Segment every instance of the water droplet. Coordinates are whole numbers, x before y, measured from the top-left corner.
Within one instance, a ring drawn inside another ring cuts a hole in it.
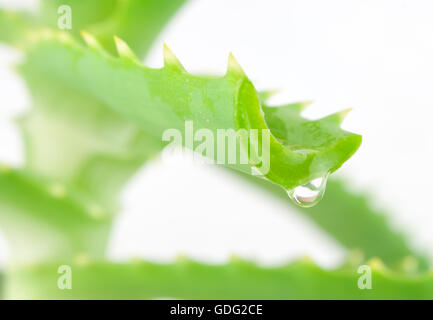
[[[319,203],[323,197],[326,187],[327,179],[329,175],[328,173],[323,177],[317,178],[312,180],[304,185],[298,186],[292,189],[287,192],[291,200],[297,205],[301,207],[307,208],[312,207]]]

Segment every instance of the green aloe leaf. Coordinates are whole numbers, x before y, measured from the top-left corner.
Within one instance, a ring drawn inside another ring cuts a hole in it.
[[[63,6],[67,6],[71,8],[72,27],[71,31],[75,34],[79,34],[80,30],[85,28],[88,29],[95,25],[102,24],[113,17],[117,8],[121,2],[128,2],[130,1],[110,0],[94,0],[90,1],[74,0],[41,0],[38,12],[36,14],[41,25],[55,29],[58,28],[58,22],[62,20],[62,14],[66,13],[66,11],[62,10]]]
[[[128,180],[146,160],[156,155],[161,148],[161,142],[148,137],[142,130],[95,99],[72,89],[68,89],[50,78],[30,76],[26,77],[34,107],[24,115],[19,118],[18,123],[23,133],[26,159],[25,164],[25,170],[80,190],[92,197],[97,201],[114,208],[117,204],[117,195]]]
[[[217,137],[219,129],[232,130],[258,129],[258,139],[237,139],[237,150],[250,151],[248,164],[239,163],[239,159],[231,166],[245,172],[261,171],[267,179],[288,190],[334,171],[353,154],[360,145],[361,137],[340,130],[334,116],[315,121],[301,120],[294,122],[302,133],[294,135],[287,131],[285,136],[277,135],[283,127],[275,120],[273,109],[261,106],[258,94],[253,85],[234,58],[230,56],[228,70],[224,77],[204,77],[192,75],[186,72],[173,54],[166,47],[165,52],[165,66],[161,69],[153,69],[142,66],[136,59],[126,43],[118,38],[116,42],[120,57],[114,57],[108,54],[93,37],[88,34],[84,36],[89,48],[82,47],[64,33],[46,31],[33,34],[33,43],[28,50],[28,59],[21,69],[27,78],[43,76],[104,103],[123,116],[133,121],[150,136],[160,140],[166,129],[176,129],[184,133],[183,143],[187,144],[185,135],[185,121],[192,120],[195,130],[208,129]],[[257,163],[257,154],[251,154],[251,150],[261,150],[263,143],[261,139],[269,128],[271,132],[268,153],[269,158],[268,171],[263,170],[263,163]],[[287,128],[296,115],[287,121]],[[278,108],[278,112],[286,112],[284,108]],[[189,147],[196,148],[198,142]],[[310,134],[314,134],[309,139],[305,137]]]
[[[363,254],[368,258],[378,256],[389,266],[396,269],[401,267],[401,261],[408,259],[414,259],[420,271],[425,270],[429,267],[428,256],[413,249],[408,240],[408,236],[400,230],[390,227],[390,221],[391,217],[388,212],[382,209],[375,208],[368,196],[348,191],[347,182],[335,179],[331,179],[328,184],[326,196],[321,203],[305,212],[308,216],[326,231],[333,235],[335,239],[350,249],[362,250]]]
[[[83,255],[95,258],[101,258],[105,255],[105,251],[114,213],[99,203],[76,191],[54,181],[46,181],[40,177],[35,177],[25,172],[13,170],[3,165],[0,168],[0,224],[11,248],[11,261],[12,265],[30,264],[40,261],[55,261],[59,259],[72,259],[77,256]]]
[[[30,13],[14,11],[9,11],[0,9],[0,41],[8,44],[15,45],[19,45],[20,40],[24,37],[24,34],[28,32],[35,24],[34,17]]]
[[[334,167],[331,167],[330,172],[335,171],[343,163],[352,156],[356,150],[355,146],[360,144],[361,140],[358,135],[342,130],[340,126],[349,110],[344,110],[321,119],[315,120],[308,120],[300,116],[302,110],[310,104],[308,103],[295,103],[283,106],[269,107],[264,104],[262,106],[266,121],[274,136],[285,146],[296,152],[308,154],[311,153],[316,157],[311,161],[336,163]],[[333,159],[329,158],[336,157]]]
[[[42,9],[40,13],[42,25],[57,28],[57,22],[59,17],[58,10],[60,6],[67,5],[71,8],[73,19],[73,27],[71,31],[73,34],[78,35],[80,31],[84,29],[93,33],[110,51],[115,52],[115,48],[112,39],[114,33],[127,41],[139,57],[143,57],[147,53],[158,34],[173,15],[187,0],[94,0],[90,1],[70,0],[49,0],[47,1],[42,1]]]
[[[359,251],[367,260],[376,257],[380,257],[386,265],[394,269],[400,268],[403,260],[414,259],[418,265],[419,271],[425,271],[429,265],[427,255],[419,253],[410,246],[406,235],[390,227],[391,214],[373,206],[368,196],[353,192],[348,190],[348,182],[334,178],[328,179],[326,195],[319,204],[311,208],[302,208],[295,206],[287,197],[286,193],[277,186],[261,179],[256,179],[251,176],[240,173],[235,175],[247,180],[252,184],[255,185],[263,191],[267,191],[274,199],[286,203],[289,210],[297,210],[323,229],[348,250]]]
[[[117,194],[133,173],[147,160],[161,149],[161,142],[148,137],[136,126],[91,97],[64,86],[55,80],[42,77],[30,77],[26,79],[33,99],[34,108],[19,119],[25,143],[26,170],[81,190],[93,196],[95,200],[112,206],[116,206]],[[169,18],[185,2],[178,0],[161,1],[145,0],[126,0],[65,1],[47,0],[41,2],[41,10],[35,14],[0,10],[0,39],[14,45],[21,47],[23,41],[31,30],[40,26],[48,26],[58,29],[59,8],[66,5],[71,7],[73,26],[69,32],[76,35],[84,27],[95,31],[100,39],[109,38],[112,46],[112,33],[122,34],[144,53]]]
[[[115,264],[103,262],[71,263],[64,261],[57,264],[45,264],[11,270],[8,274],[8,281],[5,292],[7,298],[18,299],[141,299],[164,298],[201,299],[433,299],[433,277],[430,272],[420,276],[394,273],[385,268],[379,260],[375,259],[365,264],[371,269],[371,289],[360,289],[358,283],[363,272],[358,273],[356,268],[345,267],[334,270],[325,270],[306,259],[278,267],[261,267],[253,263],[235,259],[224,265],[206,265],[183,258],[172,264],[160,264],[137,261],[127,264]],[[58,272],[60,264],[70,266],[72,289],[61,290],[56,286],[61,276]]]

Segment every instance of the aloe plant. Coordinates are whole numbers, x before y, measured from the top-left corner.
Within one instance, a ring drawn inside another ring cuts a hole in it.
[[[168,266],[136,261],[119,265],[106,260],[105,252],[114,218],[119,210],[117,196],[131,176],[147,161],[156,156],[168,143],[162,139],[166,130],[176,129],[183,134],[181,143],[188,148],[197,149],[199,142],[188,142],[186,124],[190,120],[196,130],[205,129],[217,136],[220,129],[237,131],[257,129],[258,137],[237,137],[236,146],[248,156],[247,163],[234,162],[222,166],[288,203],[287,191],[293,195],[295,188],[334,172],[355,153],[361,142],[361,136],[340,129],[346,110],[314,121],[303,118],[300,113],[307,103],[294,103],[281,106],[267,106],[268,93],[258,91],[234,57],[230,53],[226,75],[218,77],[206,77],[189,74],[170,50],[164,46],[164,68],[151,69],[140,63],[162,27],[182,4],[184,0],[70,1],[46,0],[37,14],[0,11],[0,39],[24,51],[25,61],[16,68],[26,81],[34,107],[18,119],[25,145],[25,166],[17,169],[3,165],[0,170],[0,225],[12,251],[12,261],[3,276],[4,298],[97,298],[132,299],[166,297],[189,298],[267,299],[334,298],[433,298],[431,274],[413,274],[412,265],[419,264],[419,272],[428,269],[427,258],[411,249],[403,237],[391,229],[382,214],[370,208],[365,198],[346,191],[343,182],[329,180],[326,198],[312,209],[299,209],[346,247],[364,253],[355,261],[351,260],[336,270],[324,270],[306,260],[275,268],[265,268],[237,259],[226,265],[203,265],[184,258]],[[356,285],[357,267],[368,259],[377,283],[374,290],[359,290]],[[59,265],[70,265],[74,271],[74,290],[59,290],[56,285]],[[57,9],[64,4],[71,6],[74,15],[72,31],[57,31]],[[269,132],[269,170],[260,165],[258,153],[250,150],[264,150],[262,136]],[[210,156],[218,163],[215,153]]]

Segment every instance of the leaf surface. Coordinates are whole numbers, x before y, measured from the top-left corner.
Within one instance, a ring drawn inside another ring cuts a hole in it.
[[[295,114],[288,118],[284,107],[274,108],[262,107],[257,91],[234,58],[230,56],[227,74],[222,77],[202,77],[187,73],[167,48],[165,54],[165,66],[160,69],[147,68],[131,57],[131,51],[122,40],[117,40],[119,57],[110,56],[90,34],[84,34],[89,48],[82,47],[64,34],[47,31],[43,34],[35,34],[36,41],[28,50],[28,58],[22,69],[27,78],[40,76],[60,82],[65,86],[94,98],[110,107],[118,113],[135,122],[145,133],[159,140],[167,129],[174,129],[183,132],[183,145],[188,145],[185,121],[192,121],[195,131],[202,129],[210,130],[216,138],[219,130],[249,131],[256,129],[259,138],[237,139],[237,150],[242,150],[248,154],[248,164],[242,163],[239,156],[231,167],[250,173],[258,169],[270,181],[280,185],[287,190],[337,170],[360,146],[361,137],[341,130],[332,116],[315,121],[308,121]],[[257,162],[258,154],[250,150],[265,150],[262,138],[266,130],[270,130],[269,149],[264,156],[270,157],[267,166]],[[293,124],[301,132],[294,133],[290,129]],[[188,146],[194,150],[198,144],[196,140]],[[220,150],[214,149],[214,159]],[[286,136],[282,136],[283,124]]]
[[[356,268],[341,268],[334,270],[325,270],[307,260],[300,260],[284,266],[267,268],[239,259],[235,259],[224,265],[207,265],[182,258],[173,264],[160,264],[138,261],[127,264],[114,264],[103,262],[94,262],[77,264],[69,263],[73,276],[73,290],[59,290],[55,285],[58,280],[58,264],[48,264],[13,270],[8,276],[9,280],[6,290],[6,297],[16,299],[140,299],[167,298],[194,299],[350,299],[433,299],[433,278],[431,273],[415,276],[394,273],[388,270],[376,259],[366,264],[371,270],[371,289],[359,289],[358,282],[363,273],[358,273]]]

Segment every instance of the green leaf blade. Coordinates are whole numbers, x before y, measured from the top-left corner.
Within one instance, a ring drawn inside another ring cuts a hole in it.
[[[161,69],[153,69],[145,67],[132,60],[115,58],[109,55],[90,37],[86,37],[90,49],[82,48],[71,39],[63,38],[61,34],[53,33],[50,39],[41,39],[29,52],[29,59],[26,64],[26,73],[42,74],[95,98],[138,125],[146,132],[158,140],[168,128],[185,132],[185,121],[193,121],[195,130],[208,129],[216,136],[219,129],[234,130],[259,130],[259,141],[252,141],[251,136],[246,144],[238,139],[237,146],[246,150],[256,147],[261,148],[261,136],[265,130],[282,130],[281,126],[266,119],[266,112],[270,112],[268,108],[262,108],[259,95],[234,58],[230,55],[227,75],[220,77],[204,77],[191,75],[178,68],[174,69],[168,66]],[[268,154],[270,158],[269,171],[264,174],[266,178],[286,189],[290,189],[335,170],[355,152],[360,143],[360,137],[343,131],[328,121],[320,120],[316,122],[291,118],[283,119],[277,112],[276,117],[287,123],[285,143],[271,134]],[[311,148],[315,147],[314,152],[297,149],[287,143],[293,143],[288,137],[295,139]],[[250,173],[255,162],[250,153],[250,164],[235,163],[234,167]],[[300,133],[290,134],[292,119]],[[307,143],[309,138],[314,144]]]
[[[433,295],[433,280],[431,272],[417,277],[394,273],[376,265],[375,261],[365,264],[371,268],[372,289],[360,289],[357,282],[361,276],[356,269],[344,269],[326,270],[307,260],[300,260],[284,266],[274,267],[261,267],[253,263],[237,259],[222,265],[209,265],[185,259],[173,263],[164,264],[136,261],[131,263],[117,264],[102,262],[92,262],[81,264],[61,262],[71,267],[72,275],[72,290],[61,290],[55,286],[60,276],[57,271],[60,264],[47,264],[13,270],[8,275],[9,280],[6,290],[6,297],[13,299],[151,299],[157,298],[246,300],[253,299],[409,299],[431,299]]]

